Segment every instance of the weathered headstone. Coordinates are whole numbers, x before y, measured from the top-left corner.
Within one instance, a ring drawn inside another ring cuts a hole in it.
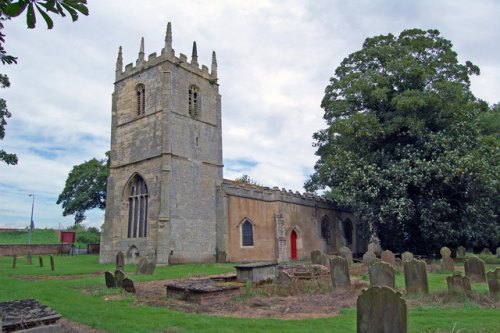
[[[446,278],[448,289],[448,294],[467,294],[471,293],[471,289],[470,280],[467,276],[462,276],[461,273],[457,272],[452,275],[453,276],[449,276]]]
[[[50,261],[51,267],[51,271],[55,271],[55,265],[54,256],[52,255],[50,255]]]
[[[406,251],[401,254],[401,258],[403,263],[407,261],[409,261],[413,259],[414,259],[414,257],[412,253],[408,251]]]
[[[441,266],[441,269],[444,270],[453,272],[454,270],[454,260],[450,257],[443,257],[440,262]]]
[[[492,255],[492,253],[490,249],[489,248],[485,248],[480,252],[483,254],[488,255]]]
[[[134,284],[132,280],[128,278],[124,278],[122,282],[122,288],[126,291],[131,293],[135,293],[136,292]]]
[[[458,246],[460,247],[457,247],[456,252],[456,258],[465,258],[466,254],[466,248],[462,246]]]
[[[278,285],[282,285],[287,286],[291,285],[293,282],[293,275],[288,274],[288,273],[283,271],[279,271],[278,276],[276,281]]]
[[[393,252],[389,250],[386,250],[382,252],[381,256],[381,260],[392,265],[392,266],[396,266],[396,260],[395,256]]]
[[[500,247],[497,247],[496,252],[496,257],[499,258],[500,258]]]
[[[116,255],[116,270],[124,270],[125,263],[125,259],[124,254],[122,251],[119,251]]]
[[[140,259],[138,264],[136,265],[136,269],[135,273],[138,274],[145,274],[146,269],[148,262],[148,260],[144,257]]]
[[[363,263],[364,265],[369,266],[374,262],[375,262],[377,258],[374,252],[370,251],[367,251],[363,256]]]
[[[449,257],[451,256],[451,250],[447,247],[442,247],[440,250],[440,254],[442,258]]]
[[[369,273],[370,285],[371,287],[376,286],[386,286],[395,289],[395,272],[394,268],[390,264],[383,262],[374,262],[369,268]]]
[[[427,277],[426,262],[415,259],[413,259],[405,262],[404,266],[405,288],[408,293],[421,293],[428,294],[429,292],[428,281]]]
[[[125,273],[121,270],[116,270],[114,275],[116,282],[117,287],[122,287],[123,280],[125,279]]]
[[[333,288],[346,288],[350,287],[350,282],[349,267],[347,259],[339,256],[334,258],[330,260],[330,269],[332,281]]]
[[[352,252],[349,247],[343,246],[339,248],[339,256],[345,258],[349,267],[353,264],[353,259]]]
[[[116,288],[116,281],[114,276],[111,272],[107,271],[103,274],[105,275],[105,279],[106,287],[111,288]]]
[[[367,252],[372,252],[376,254],[376,255],[380,255],[382,251],[382,249],[380,245],[380,241],[377,239],[374,240],[368,244],[368,248]]]
[[[27,258],[27,263],[28,265],[32,265],[32,252],[30,251],[28,251]]]
[[[402,266],[402,262],[401,258],[395,258],[396,266]]]
[[[39,265],[40,267],[44,267],[43,260],[42,256],[39,256]]]
[[[317,250],[311,252],[311,263],[314,264],[320,264],[321,262],[320,258],[321,256],[321,251]]]
[[[485,265],[484,261],[475,256],[466,259],[464,263],[464,265],[465,275],[470,278],[471,283],[478,282],[486,282]]]
[[[148,261],[145,268],[144,273],[145,274],[149,275],[153,275],[156,267],[156,261],[154,260],[150,260],[152,261]]]
[[[495,299],[500,299],[500,267],[498,267],[493,271],[489,271],[487,274],[487,279],[489,288],[490,296]]]
[[[330,267],[330,259],[329,255],[325,254],[321,254],[320,259],[320,263],[321,265],[326,267]]]
[[[408,333],[408,317],[407,306],[401,294],[388,287],[371,287],[362,291],[357,301],[357,333]]]
[[[13,257],[13,261],[12,265],[13,269],[15,269],[17,265],[17,254],[14,254]]]

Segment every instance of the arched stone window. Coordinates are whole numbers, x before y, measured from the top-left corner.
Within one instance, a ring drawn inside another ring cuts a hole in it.
[[[148,193],[147,186],[143,178],[138,175],[136,175],[131,182],[128,200],[128,220],[127,237],[129,238],[146,237],[148,233],[148,225],[147,221],[148,215]]]
[[[241,242],[242,246],[253,246],[254,244],[254,239],[253,235],[254,233],[253,231],[254,227],[252,223],[248,219],[244,219],[246,220],[241,224]]]
[[[353,227],[352,223],[350,219],[346,219],[343,223],[344,234],[345,240],[346,238],[347,245],[351,245],[353,241]]]
[[[189,87],[188,93],[189,115],[194,118],[195,118],[199,117],[200,113],[201,98],[198,86],[192,85],[190,86]]]
[[[138,84],[136,88],[137,100],[137,115],[141,115],[145,114],[145,88],[144,84]]]
[[[326,244],[330,244],[330,221],[328,217],[329,216],[324,216],[322,220],[321,221],[321,236],[326,242]]]

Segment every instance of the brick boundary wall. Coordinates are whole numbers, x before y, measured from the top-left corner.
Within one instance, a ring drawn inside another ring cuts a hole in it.
[[[24,256],[28,254],[28,251],[31,251],[32,255],[47,254],[54,254],[69,253],[70,248],[70,244],[15,244],[0,244],[0,256],[13,256],[15,253],[19,256]]]

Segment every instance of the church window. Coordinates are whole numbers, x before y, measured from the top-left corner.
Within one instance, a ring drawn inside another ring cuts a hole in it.
[[[128,238],[146,237],[148,232],[148,225],[147,221],[148,215],[148,193],[146,184],[142,177],[137,175],[133,180],[130,189],[130,194],[128,200],[129,207],[128,208],[128,229],[127,234]]]
[[[198,87],[194,85],[189,86],[188,94],[189,114],[191,117],[196,118],[199,116],[200,112],[200,93]]]
[[[253,236],[253,225],[250,221],[246,220],[245,221],[242,225],[241,233],[242,237],[242,246],[252,246],[254,245]]]
[[[141,115],[145,113],[145,88],[144,84],[140,84],[136,87],[137,103],[137,115]]]
[[[321,235],[322,239],[326,241],[327,244],[331,243],[330,242],[330,222],[328,217],[326,216],[322,219],[321,224]]]
[[[353,227],[352,223],[350,219],[346,219],[343,224],[344,228],[344,234],[347,244],[347,245],[351,245],[353,241]]]

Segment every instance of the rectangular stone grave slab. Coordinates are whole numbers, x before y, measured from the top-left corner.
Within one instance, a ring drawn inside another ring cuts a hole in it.
[[[2,332],[8,332],[17,331],[17,330],[56,324],[61,317],[60,315],[50,308],[40,303],[34,299],[26,299],[22,300],[17,300],[0,302],[0,311],[3,315],[2,326]]]
[[[214,301],[224,299],[229,299],[229,298],[240,294],[240,289],[244,284],[232,282],[227,283],[214,281],[209,278],[205,279],[174,281],[170,282],[165,285],[168,298],[178,299],[199,304],[209,304]]]
[[[237,282],[245,282],[250,281],[253,283],[257,283],[274,280],[277,276],[278,271],[278,264],[271,262],[257,262],[259,263],[254,263],[239,265],[235,266],[237,273]]]

